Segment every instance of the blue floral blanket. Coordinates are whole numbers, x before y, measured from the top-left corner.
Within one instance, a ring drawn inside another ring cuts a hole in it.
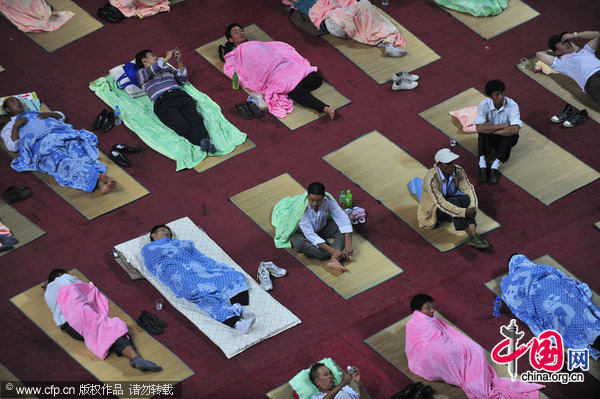
[[[165,237],[159,240],[149,243],[142,248],[142,255],[146,268],[164,284],[170,288],[177,297],[184,298],[197,304],[199,308],[217,321],[222,322],[232,317],[241,315],[242,309],[239,304],[231,304],[230,299],[241,292],[248,290],[248,286],[244,274],[199,252],[195,247],[192,241],[172,239]]]
[[[71,125],[53,118],[39,119],[37,116],[40,112],[29,111],[20,115],[26,117],[28,122],[20,128],[19,133],[19,157],[12,162],[12,168],[20,172],[25,171],[36,171],[48,173],[53,176],[60,185],[78,189],[88,192],[93,191],[97,184],[98,174],[106,172],[106,166],[100,162],[97,148],[98,138],[92,133],[85,130],[76,130]]]
[[[523,255],[514,255],[509,262],[509,274],[502,279],[501,286],[503,299],[515,316],[527,324],[536,336],[546,330],[554,330],[560,333],[567,348],[578,349],[588,348],[592,357],[596,359],[600,356],[600,352],[590,346],[600,334],[600,310],[591,300],[592,293],[587,284],[575,280],[566,276],[563,272],[548,265],[537,265]]]

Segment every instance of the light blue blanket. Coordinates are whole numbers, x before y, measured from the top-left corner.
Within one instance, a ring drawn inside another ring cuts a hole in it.
[[[29,121],[19,129],[20,142],[19,147],[20,157],[14,160],[11,165],[16,171],[36,171],[48,173],[53,176],[60,185],[78,189],[88,192],[93,191],[97,184],[98,174],[106,172],[106,166],[100,162],[97,148],[98,138],[92,133],[82,129],[77,131],[69,124],[50,117],[43,119],[38,119],[39,112],[27,111],[17,117],[25,116]]]
[[[503,299],[515,316],[527,324],[536,336],[546,330],[554,330],[560,333],[567,348],[578,349],[588,348],[592,357],[596,359],[600,356],[600,352],[590,346],[600,334],[600,310],[591,300],[592,293],[587,284],[569,278],[562,272],[548,265],[537,265],[523,255],[514,255],[509,262],[509,274],[502,279],[501,286]]]
[[[199,308],[217,321],[222,322],[232,317],[241,315],[242,309],[239,304],[232,305],[230,299],[239,293],[249,289],[244,274],[224,264],[207,257],[196,249],[192,241],[165,238],[152,242],[142,247],[142,255],[146,268],[164,284],[171,288],[177,297],[186,299],[197,304]]]

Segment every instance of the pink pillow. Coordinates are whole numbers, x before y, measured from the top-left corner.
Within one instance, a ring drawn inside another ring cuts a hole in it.
[[[463,131],[466,133],[476,133],[476,126],[474,125],[474,121],[476,117],[478,106],[470,106],[465,108],[454,111],[450,111],[449,114],[459,120],[463,127]]]

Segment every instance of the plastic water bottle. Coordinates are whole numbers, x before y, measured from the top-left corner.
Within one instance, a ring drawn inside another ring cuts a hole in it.
[[[341,191],[339,199],[339,203],[342,208],[344,208],[346,205],[346,197],[344,191],[345,190],[341,190]]]
[[[389,2],[389,0],[382,0],[382,4],[383,6],[387,6]]]
[[[502,306],[502,302],[500,297],[498,295],[495,300],[494,305],[493,316],[495,317],[499,317],[501,316],[501,312],[500,311]]]
[[[120,106],[116,105],[114,113],[115,117],[115,125],[121,125],[122,121],[121,114]]]
[[[238,72],[234,72],[232,79],[232,84],[233,90],[238,90],[239,88],[239,79],[237,73]]]
[[[352,195],[349,189],[348,189],[345,196],[346,207],[348,208],[352,208]]]

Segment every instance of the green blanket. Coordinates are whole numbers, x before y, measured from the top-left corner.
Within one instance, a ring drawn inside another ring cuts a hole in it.
[[[508,0],[433,0],[438,4],[456,11],[468,13],[476,17],[486,17],[500,14],[508,5]]]
[[[124,124],[138,135],[151,148],[177,162],[177,170],[192,168],[203,160],[208,155],[197,146],[192,145],[188,140],[178,135],[172,130],[163,124],[154,113],[153,104],[147,96],[132,98],[123,90],[117,88],[114,77],[107,75],[89,83],[89,88],[113,109],[118,105],[122,111],[122,117]],[[196,102],[198,111],[203,116],[205,125],[209,133],[211,141],[219,151],[209,156],[225,155],[232,152],[236,146],[245,142],[248,135],[241,132],[224,117],[219,106],[206,95],[198,91],[191,84],[187,83],[182,87]]]
[[[307,206],[308,200],[308,192],[292,197],[286,197],[279,201],[274,207],[271,219],[271,223],[275,228],[275,235],[274,239],[276,248],[291,248],[290,239],[297,229],[301,218]],[[331,199],[334,200],[330,193],[326,192],[326,196]]]

